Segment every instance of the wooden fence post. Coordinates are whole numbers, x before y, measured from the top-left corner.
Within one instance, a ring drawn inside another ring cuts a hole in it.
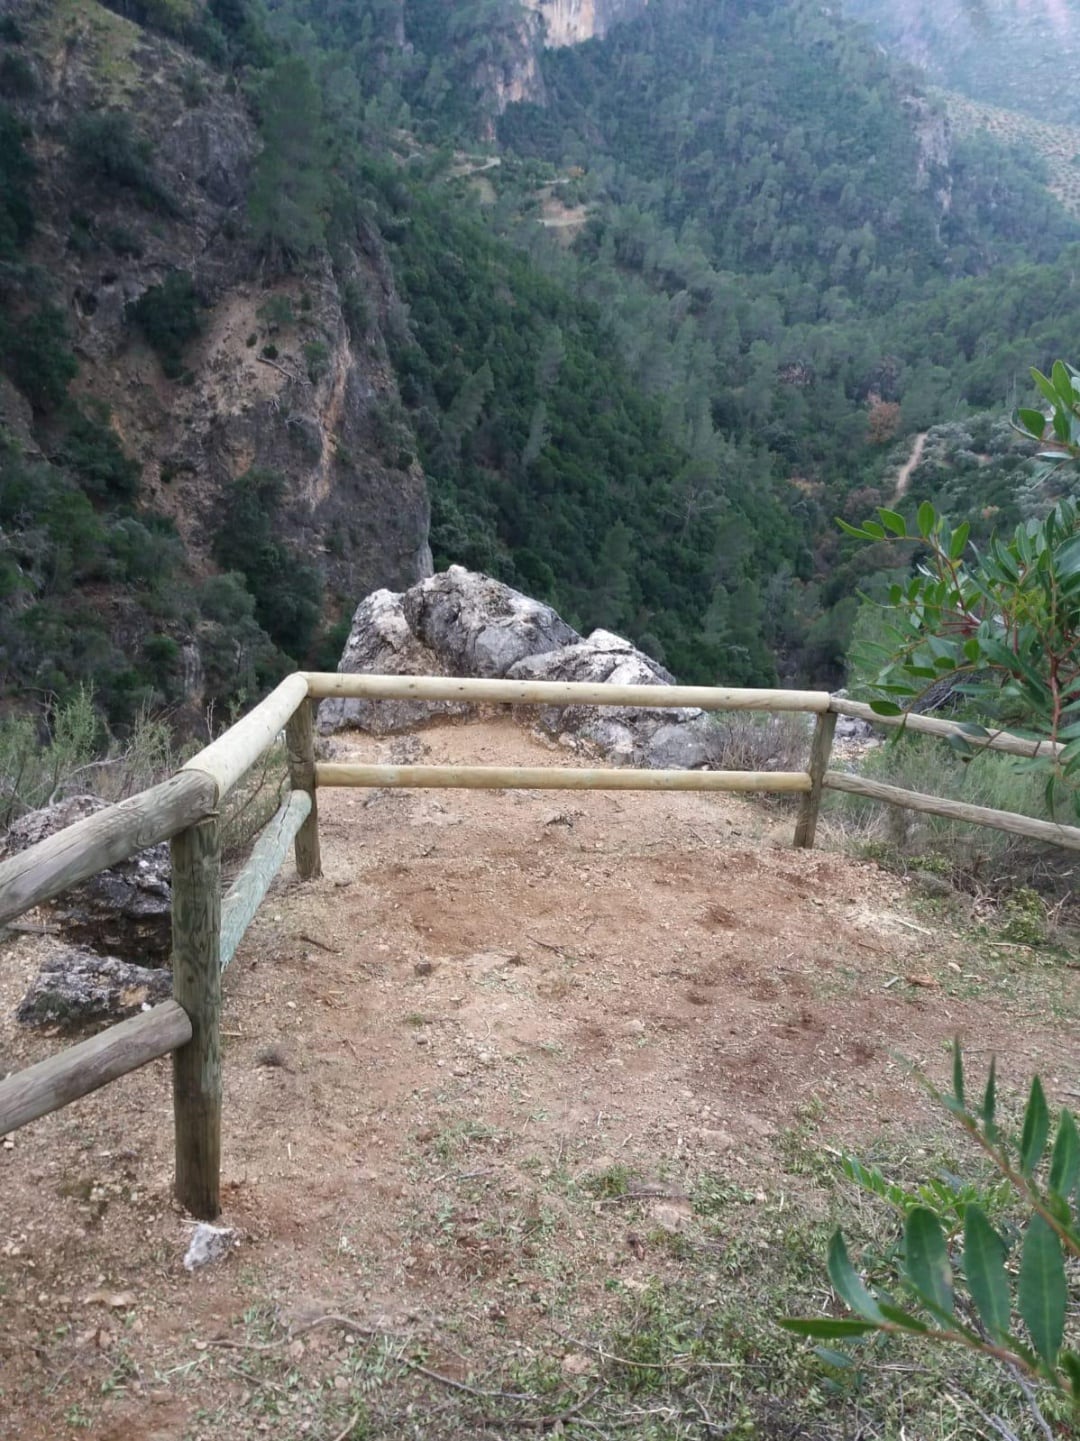
[[[216,814],[175,836],[171,843],[172,879],[173,996],[191,1019],[192,1039],[173,1053],[174,1113],[176,1157],[175,1194],[182,1206],[198,1219],[211,1220],[220,1212],[220,1165],[222,1089],[219,1034],[221,1002],[220,944],[221,892],[220,823]]]
[[[818,714],[812,741],[809,769],[811,788],[801,798],[793,844],[797,848],[813,848],[824,780],[830,758],[838,715],[828,710]]]
[[[311,807],[308,816],[296,834],[294,846],[295,861],[300,879],[305,880],[321,876],[321,860],[318,829],[316,783],[313,731],[313,701],[307,700],[301,702],[286,726],[286,737],[291,787],[295,791],[306,791],[310,797]]]

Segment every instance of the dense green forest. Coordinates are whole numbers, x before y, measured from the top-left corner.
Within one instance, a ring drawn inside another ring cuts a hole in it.
[[[358,236],[387,256],[400,303],[383,325],[402,404],[379,411],[379,447],[401,467],[420,457],[431,493],[434,559],[480,567],[558,605],[573,623],[622,630],[687,680],[841,682],[859,588],[875,561],[839,535],[832,520],[886,500],[914,431],[1008,411],[1025,396],[1028,370],[1076,348],[1080,228],[1046,192],[1037,162],[982,141],[956,142],[916,73],[893,63],[863,30],[804,0],[656,5],[606,38],[540,55],[542,102],[512,104],[496,122],[490,74],[521,61],[524,12],[502,0],[466,4],[216,0],[206,7],[160,0],[110,0],[112,9],[184,45],[250,105],[260,132],[241,243],[251,247],[262,283],[332,265],[354,335],[373,325],[371,302],[345,275],[342,257]],[[60,135],[35,136],[25,117],[34,80],[17,27],[6,30],[0,80],[0,370],[33,405],[41,455],[4,443],[2,649],[8,686],[60,692],[92,674],[112,718],[178,697],[185,645],[197,647],[212,696],[253,690],[290,661],[331,661],[341,633],[318,616],[325,590],[317,556],[300,557],[276,521],[279,480],[252,473],[229,499],[212,556],[223,572],[209,588],[192,582],[176,532],[139,497],[137,475],[104,415],[67,397],[77,365],[51,279],[30,262],[44,138],[92,169],[101,186],[166,217],[176,201],[136,123],[115,112],[85,116]],[[190,344],[202,326],[200,289],[180,265],[128,311],[169,375],[184,381]],[[117,643],[92,595],[97,585],[152,620],[134,650]],[[568,246],[543,226],[544,196],[578,214]],[[89,648],[57,634],[81,605]],[[467,173],[495,153],[481,192]],[[123,265],[125,235],[109,232],[114,262]],[[358,596],[326,596],[346,617]],[[325,346],[310,342],[310,369],[325,363]],[[919,478],[947,490],[948,480],[924,466]],[[281,605],[272,602],[285,576],[296,579]],[[997,491],[987,511],[1015,505]],[[73,244],[89,232],[72,216]],[[202,104],[194,70],[189,104]]]
[[[464,554],[567,605],[575,619],[591,613],[654,645],[696,679],[714,671],[719,646],[730,679],[767,679],[775,672],[838,681],[864,557],[850,557],[830,527],[835,511],[886,496],[889,440],[952,416],[1013,406],[1031,363],[1047,364],[1068,345],[1076,314],[1076,225],[1045,191],[1038,165],[983,141],[948,142],[943,112],[911,71],[896,67],[862,31],[815,5],[760,3],[656,7],[600,42],[543,54],[544,104],[512,105],[498,123],[501,165],[489,174],[498,194],[483,216],[496,235],[514,240],[584,315],[596,312],[637,387],[659,407],[666,439],[683,459],[681,492],[670,509],[696,537],[686,584],[707,609],[695,617],[665,601],[669,624],[623,580],[614,614],[609,580],[566,556],[541,555],[553,578],[538,569],[521,532],[552,536],[551,506],[573,512],[572,489],[545,484],[536,469],[559,464],[563,432],[548,425],[550,400],[523,386],[518,399],[493,386],[481,412],[490,431],[508,405],[536,417],[541,400],[546,449],[516,448],[515,514],[490,500],[514,466],[490,449],[471,466],[424,446],[435,483],[438,556]],[[362,109],[366,135],[377,138],[406,123],[418,137],[467,140],[485,127],[485,97],[468,80],[499,59],[509,34],[487,5],[447,8],[419,2],[403,11],[410,50],[402,59],[388,43],[391,16],[373,5],[351,15],[281,4],[275,13],[316,57],[351,55],[370,85]],[[590,216],[569,254],[536,223],[543,186]],[[423,351],[454,330],[451,306],[415,292],[413,263],[403,273]],[[463,292],[476,296],[469,269],[489,265],[490,244],[474,256],[455,247]],[[649,520],[619,568],[657,543]],[[419,220],[390,229],[415,256]],[[461,365],[482,383],[486,349],[482,343]],[[459,206],[476,208],[467,181],[455,185]],[[528,270],[515,264],[514,294],[526,294]],[[599,612],[583,601],[593,591],[602,596]],[[672,651],[670,619],[684,638]],[[622,547],[612,536],[603,567]]]

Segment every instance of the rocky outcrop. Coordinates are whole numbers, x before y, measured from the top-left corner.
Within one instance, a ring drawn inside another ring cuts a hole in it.
[[[142,467],[137,502],[172,520],[196,575],[214,570],[213,554],[225,493],[235,479],[252,469],[273,472],[282,482],[275,529],[323,572],[328,608],[383,585],[405,588],[430,571],[428,494],[409,418],[401,404],[386,337],[403,334],[407,324],[378,231],[360,217],[336,239],[333,261],[325,254],[297,275],[270,268],[252,241],[247,204],[260,147],[253,111],[233,78],[154,29],[126,18],[141,7],[8,0],[31,54],[47,50],[57,61],[39,66],[37,87],[13,103],[33,140],[43,182],[34,193],[39,222],[27,258],[50,282],[52,296],[66,315],[81,372],[71,386],[74,397],[93,410],[100,404],[125,452]],[[177,270],[190,275],[198,301],[199,334],[184,346],[181,373],[168,376],[133,317],[133,305]],[[85,163],[72,139],[85,117],[123,110],[151,190],[108,180]],[[134,652],[162,620],[104,598],[115,644]],[[196,651],[185,670],[192,716],[201,710],[202,635],[177,619],[163,627],[180,648]],[[0,424],[27,454],[34,454],[33,419],[21,398],[0,384]]]
[[[649,711],[619,707],[579,706],[571,707],[520,708],[521,716],[550,735],[574,737],[598,748],[607,757],[618,762],[655,768],[691,769],[711,766],[718,758],[720,737],[711,719],[700,710],[684,708]],[[597,684],[662,686],[675,683],[670,673],[623,638],[601,629],[556,651],[533,654],[508,668],[507,679],[568,681]]]
[[[16,1011],[16,1019],[26,1026],[56,1026],[66,1030],[74,1030],[102,1020],[119,1021],[165,999],[171,994],[172,978],[168,970],[131,964],[114,956],[100,955],[82,948],[61,948],[47,958]]]
[[[665,686],[675,678],[625,639],[600,629],[583,638],[550,607],[486,576],[454,566],[399,594],[383,590],[366,598],[357,609],[338,670],[348,673],[416,674]],[[519,717],[553,736],[588,743],[618,763],[677,768],[707,767],[717,759],[720,738],[711,720],[702,711],[686,709],[643,710],[592,706],[519,708]],[[382,735],[412,728],[441,715],[466,713],[471,708],[455,703],[396,702],[329,699],[319,707],[319,728],[325,735],[351,727]]]
[[[78,948],[88,947],[102,955],[134,962],[137,969],[167,961],[171,949],[169,846],[162,842],[95,876],[49,903],[50,927]],[[9,828],[4,843],[4,855],[15,854],[107,806],[105,802],[93,796],[73,797],[22,817]]]
[[[649,0],[526,0],[526,4],[539,12],[544,24],[544,44],[550,48],[559,48],[602,37],[614,24],[637,17],[648,5]]]

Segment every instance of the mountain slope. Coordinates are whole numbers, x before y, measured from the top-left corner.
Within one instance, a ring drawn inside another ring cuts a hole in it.
[[[890,52],[919,66],[931,80],[987,105],[1019,111],[1046,122],[1071,125],[1080,123],[1080,14],[1074,0],[932,0],[908,0],[902,5],[889,0],[845,0],[844,9],[852,18],[865,22]]]
[[[426,567],[429,484],[436,558],[481,567],[555,603],[575,622],[621,629],[687,679],[839,681],[860,564],[838,547],[831,516],[886,495],[891,440],[971,406],[1010,405],[1030,362],[1046,364],[1076,334],[1078,228],[1033,173],[990,142],[958,141],[944,108],[857,30],[813,4],[672,2],[559,11],[562,37],[612,27],[583,45],[544,48],[543,16],[502,0],[449,8],[422,0],[327,7],[308,0],[113,0],[19,1],[0,37],[4,190],[0,409],[6,418],[0,654],[6,687],[25,699],[93,678],[112,719],[142,703],[206,705],[253,692],[290,659],[333,663],[338,621],[369,588],[410,583]],[[452,146],[496,130],[503,150],[486,158],[481,189]]]

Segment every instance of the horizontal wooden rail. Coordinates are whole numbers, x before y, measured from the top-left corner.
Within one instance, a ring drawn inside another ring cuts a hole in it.
[[[192,1035],[191,1021],[176,1000],[168,1000],[21,1071],[0,1082],[0,1136],[56,1110],[189,1042]]]
[[[983,748],[1025,757],[1054,756],[1063,748],[1054,742],[1037,740],[991,729],[986,737],[979,737],[968,733],[960,723],[907,711],[902,716],[882,716],[875,713],[869,704],[833,697],[829,709],[838,715],[858,718],[873,724],[888,727],[903,728],[912,732],[944,738],[958,734],[974,748]]]
[[[216,788],[209,776],[193,771],[181,771],[166,781],[124,801],[84,818],[0,864],[0,924],[8,922],[32,907],[50,899],[74,885],[158,842],[167,840],[212,811],[216,803]]]
[[[210,776],[217,788],[217,800],[221,800],[272,743],[308,695],[307,681],[303,673],[293,673],[278,685],[270,694],[217,739],[186,763],[184,771],[201,773]]]
[[[408,766],[321,763],[316,765],[316,781],[318,786],[420,788],[509,789],[772,792],[800,793],[811,790],[811,778],[807,772],[767,772],[694,770],[582,769],[554,767]]]
[[[228,966],[247,928],[284,860],[290,846],[311,810],[311,797],[307,792],[297,791],[290,794],[271,820],[262,830],[245,865],[222,900],[221,915],[220,964],[222,971]]]
[[[1080,828],[1039,820],[1019,814],[923,794],[850,774],[829,771],[824,778],[825,788],[861,796],[903,808],[1017,834],[1032,839],[1044,841],[1069,849],[1080,850]]]
[[[418,677],[341,673],[306,673],[309,694],[314,698],[343,697],[351,698],[547,705],[553,706],[590,705],[656,708],[694,708],[706,710],[754,710],[772,712],[826,712],[831,705],[829,692],[664,685],[620,685],[596,683],[477,679],[446,677]]]

